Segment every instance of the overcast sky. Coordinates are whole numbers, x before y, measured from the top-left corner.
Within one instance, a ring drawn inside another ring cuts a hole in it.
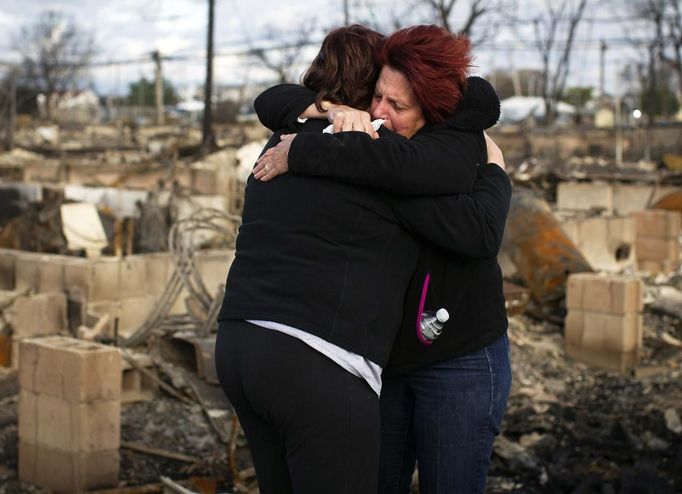
[[[92,30],[99,50],[95,60],[100,62],[146,59],[152,50],[157,49],[165,56],[178,57],[183,61],[165,61],[163,74],[178,87],[190,87],[202,84],[204,76],[204,49],[206,41],[207,0],[0,0],[0,62],[16,61],[13,40],[21,27],[34,21],[40,12],[51,10],[63,12],[73,17],[80,26]],[[266,80],[273,76],[260,63],[241,54],[251,46],[266,46],[268,29],[280,30],[282,37],[291,39],[305,22],[314,26],[311,38],[319,41],[326,30],[343,22],[343,0],[216,0],[215,44],[218,55],[214,71],[216,83],[223,84]],[[569,85],[598,85],[598,43],[601,38],[623,38],[623,26],[613,22],[613,15],[628,15],[621,2],[606,6],[596,0],[590,0],[603,5],[591,9],[579,32],[581,43],[574,54]],[[508,27],[500,27],[491,38],[475,50],[477,68],[475,73],[484,74],[495,68],[509,70],[540,66],[539,57],[522,40],[533,40],[532,23],[516,27],[513,34]],[[129,82],[143,76],[153,78],[153,67],[150,62],[99,67],[92,70],[91,75],[96,89],[103,93],[125,93]],[[391,15],[410,15],[410,23],[425,20],[407,2],[399,0],[350,0],[352,20],[366,20],[374,17],[389,26]],[[614,43],[607,52],[606,87],[610,92],[618,91],[617,70],[635,55],[631,49]],[[541,11],[542,0],[520,0],[519,16],[529,19]],[[311,47],[296,68],[302,70],[316,51]],[[459,0],[463,8],[467,0]],[[622,7],[614,11],[614,5]]]

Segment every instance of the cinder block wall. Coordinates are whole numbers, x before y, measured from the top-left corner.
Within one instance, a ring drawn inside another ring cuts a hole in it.
[[[671,273],[678,270],[680,266],[680,235],[682,231],[682,215],[675,211],[655,210],[641,211],[635,214],[637,229],[637,261],[640,269],[654,274],[661,273]]]
[[[20,397],[19,405],[19,476],[21,480],[50,489],[55,492],[81,492],[95,488],[118,485],[120,435],[121,357],[118,349],[67,337],[54,336],[44,338],[26,339],[21,342],[21,360],[19,370]]]
[[[642,346],[642,332],[643,286],[640,278],[615,275],[602,275],[595,273],[571,274],[568,279],[566,300],[567,312],[564,331],[566,351],[569,355],[582,362],[621,371],[637,363]]]
[[[21,338],[38,334],[51,334],[69,329],[75,335],[79,325],[107,314],[109,321],[104,328],[104,336],[113,337],[114,320],[119,319],[119,334],[126,336],[140,327],[148,317],[172,276],[174,265],[169,253],[141,254],[121,258],[109,257],[90,259],[66,256],[39,254],[0,248],[0,281],[7,290],[23,290],[29,288],[41,297],[31,297],[33,307],[41,303],[50,307],[35,310],[35,314],[30,314],[31,310],[22,311],[36,318],[38,314],[53,313],[56,319],[33,324],[29,327],[22,323],[15,328],[16,340],[15,349],[19,348],[17,343]],[[195,255],[195,264],[209,293],[216,294],[219,286],[225,283],[228,270],[234,257],[234,249],[197,251]],[[184,288],[172,305],[171,314],[186,314],[185,298],[189,295]],[[33,327],[37,325],[43,328],[39,331]],[[52,306],[62,304],[58,310]]]

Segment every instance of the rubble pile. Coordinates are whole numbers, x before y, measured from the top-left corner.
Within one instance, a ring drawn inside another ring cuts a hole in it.
[[[513,386],[501,436],[496,441],[487,492],[538,493],[673,493],[682,490],[682,428],[679,424],[679,416],[682,412],[682,349],[666,343],[663,334],[682,340],[682,320],[646,311],[644,325],[644,353],[639,367],[628,374],[605,372],[576,362],[565,354],[561,327],[519,316],[512,319],[509,332],[512,345]]]
[[[16,138],[23,148],[0,154],[0,493],[87,492],[257,492],[247,445],[230,406],[218,386],[213,359],[217,316],[243,205],[243,186],[262,144],[263,130],[253,125],[225,127],[216,134],[220,150],[198,158],[199,132],[175,126],[149,127],[122,125],[27,129]],[[507,413],[493,455],[487,493],[669,493],[682,491],[682,275],[680,264],[682,177],[675,166],[660,167],[644,162],[620,166],[604,160],[581,156],[558,163],[532,158],[508,169],[516,187],[499,262],[504,272],[514,380]],[[98,371],[96,353],[118,362]],[[95,388],[85,368],[100,378]]]

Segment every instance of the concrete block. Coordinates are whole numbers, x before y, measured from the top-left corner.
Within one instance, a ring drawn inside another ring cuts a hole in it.
[[[22,357],[26,355],[24,350],[29,348],[29,354],[38,351],[34,366],[32,390],[39,394],[65,400],[72,403],[77,403],[95,400],[119,400],[121,391],[121,356],[116,348],[66,337],[51,337],[29,340],[22,347]],[[19,373],[21,382],[30,379],[31,370],[27,368],[31,365],[31,359],[22,358]]]
[[[156,296],[146,296],[142,297],[130,298],[121,299],[119,303],[119,334],[126,337],[131,335],[135,331],[145,322],[155,306],[156,300]]]
[[[588,350],[625,353],[640,352],[642,345],[642,316],[636,313],[632,314],[620,315],[569,310],[566,317],[564,334],[566,344],[576,348],[580,347]]]
[[[38,266],[38,289],[40,293],[57,292],[64,292],[64,268],[66,261],[63,259],[57,259],[55,255],[50,258],[46,257],[37,262]]]
[[[21,389],[19,394],[18,417],[18,434],[20,441],[26,442],[34,445],[38,443],[38,395],[27,390]]]
[[[122,383],[121,403],[126,403],[152,400],[159,387],[157,382],[152,379],[125,360],[123,360]],[[151,358],[145,354],[132,354],[138,364],[145,368],[154,375],[156,374]]]
[[[41,335],[55,334],[68,328],[66,297],[63,293],[43,293],[19,298],[4,312],[16,338],[23,338]]]
[[[607,183],[591,182],[562,182],[558,184],[557,195],[557,206],[559,209],[576,210],[581,210],[600,209],[605,211],[610,214],[613,213],[613,190],[611,185]]]
[[[147,288],[149,293],[158,297],[164,292],[172,274],[173,267],[170,254],[166,253],[160,253],[158,254],[145,254],[138,256],[143,258],[147,264],[146,268],[147,274]]]
[[[612,271],[620,271],[630,267],[634,268],[636,264],[635,248],[636,236],[635,219],[630,217],[596,217],[592,218],[576,218],[562,221],[561,227],[576,245],[589,263],[595,270]]]
[[[39,279],[38,256],[37,254],[29,253],[23,253],[16,256],[15,261],[15,284],[16,290],[21,291],[28,289],[38,292],[39,288]]]
[[[36,480],[37,458],[37,448],[36,444],[19,440],[18,447],[18,473],[19,479],[27,483],[34,484]]]
[[[210,250],[197,252],[195,259],[198,270],[207,289],[211,295],[215,294],[218,287],[225,284],[229,269],[234,259],[235,250],[229,249],[224,250]]]
[[[656,261],[642,260],[638,262],[638,267],[640,271],[648,272],[653,275],[662,274],[672,274],[680,270],[680,261],[669,260],[663,261]]]
[[[643,286],[640,278],[612,275],[606,276],[594,273],[579,273],[570,275],[568,279],[566,293],[566,305],[569,311],[574,310],[621,315],[641,312],[643,308]]]
[[[25,391],[36,392],[35,382],[36,378],[36,371],[38,364],[38,353],[39,347],[37,343],[37,339],[26,339],[24,340],[17,340],[13,341],[12,358],[12,362],[17,364],[20,388]],[[20,364],[19,359],[20,353],[23,357],[23,365]]]
[[[36,444],[62,450],[72,450],[72,444],[75,433],[73,429],[72,417],[74,405],[62,399],[42,394],[37,395],[37,419]]]
[[[9,249],[0,249],[0,290],[15,290],[15,273],[16,251]]]
[[[149,296],[149,292],[147,282],[148,278],[147,269],[147,262],[142,256],[129,256],[120,260],[120,297],[125,298]]]
[[[16,257],[15,270],[15,283],[18,290],[24,290],[30,288],[39,293],[56,292],[64,291],[64,265],[73,259],[67,256],[38,254],[30,253],[22,253]]]
[[[81,403],[74,403],[50,396],[39,394],[36,398],[36,406],[37,428],[34,433],[35,443],[40,446],[71,452],[85,452],[118,449],[120,442],[120,400],[103,400]]]
[[[67,452],[57,449],[34,445],[19,441],[19,478],[25,482],[47,488],[54,493],[67,493],[80,492],[100,488],[117,486],[119,470],[119,455],[118,450],[113,450],[90,452]]]
[[[71,405],[71,426],[72,434],[69,451],[89,452],[118,449],[120,444],[120,420],[121,404],[119,400],[99,400]]]
[[[615,183],[612,184],[613,194],[614,212],[621,214],[628,214],[646,210],[649,206],[649,204],[653,204],[662,198],[673,192],[679,191],[679,187],[674,186],[648,185]]]
[[[119,468],[119,448],[110,450],[102,451],[85,452],[73,456],[77,459],[76,466],[76,483],[81,490],[89,490],[97,488],[114,487],[118,486]]]
[[[646,237],[638,237],[636,243],[637,261],[643,260],[656,261],[679,260],[680,254],[680,245],[678,239],[661,239]]]
[[[101,258],[97,259],[75,259],[65,265],[64,274],[64,285],[67,292],[73,289],[78,290],[87,301],[117,300],[121,297],[120,282],[120,262],[118,258]]]
[[[567,343],[565,346],[566,354],[578,361],[594,367],[600,368],[625,374],[629,373],[630,370],[638,365],[641,355],[637,352],[618,352],[586,349],[580,346],[571,345]]]
[[[682,214],[676,211],[656,210],[646,210],[634,214],[636,221],[638,237],[650,237],[660,239],[677,239],[682,231]]]

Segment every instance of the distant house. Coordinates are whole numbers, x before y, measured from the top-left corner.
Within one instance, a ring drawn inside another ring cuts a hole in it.
[[[501,112],[500,123],[528,123],[541,122],[545,120],[545,104],[544,99],[540,97],[522,96],[515,96],[501,100]],[[572,105],[559,101],[557,104],[557,123],[562,124],[570,123],[573,119],[576,113],[576,108]]]
[[[53,117],[60,122],[89,123],[99,120],[102,114],[102,110],[99,98],[95,92],[90,89],[79,91],[69,91],[58,94],[53,100]],[[37,99],[39,112],[43,116],[47,116],[47,97],[43,94],[38,94]]]
[[[602,104],[595,112],[594,123],[595,127],[600,128],[614,128],[615,124],[615,113],[611,105],[606,104]]]

